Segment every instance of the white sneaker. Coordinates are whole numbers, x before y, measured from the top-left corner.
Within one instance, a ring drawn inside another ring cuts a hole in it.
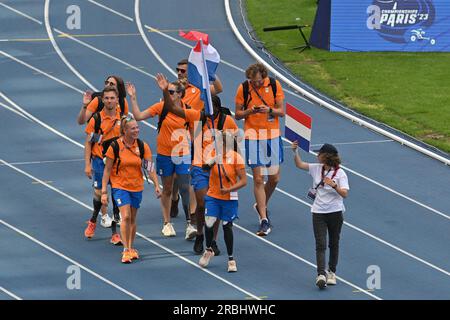
[[[336,285],[337,282],[335,273],[334,273],[330,271],[328,271],[327,274],[327,285]]]
[[[110,228],[112,223],[112,221],[111,217],[107,214],[101,216],[101,226],[105,228]]]
[[[210,260],[214,255],[214,252],[211,250],[205,250],[202,256],[199,261],[199,265],[204,268],[209,264]]]
[[[228,272],[237,272],[237,268],[236,261],[234,260],[229,260],[228,263]]]
[[[188,223],[187,222],[185,237],[186,240],[191,240],[195,239],[195,238],[197,234],[197,230],[192,224]]]
[[[326,287],[327,283],[327,279],[324,275],[321,275],[317,276],[316,280],[316,284],[320,289],[324,289]]]
[[[162,230],[162,234],[166,237],[172,237],[176,236],[176,233],[173,227],[172,223],[165,223]]]

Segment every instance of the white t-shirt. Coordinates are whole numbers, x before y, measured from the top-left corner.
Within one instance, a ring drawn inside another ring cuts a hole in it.
[[[325,185],[317,188],[316,198],[315,199],[310,212],[319,213],[330,213],[340,211],[345,212],[345,207],[343,201],[343,197],[338,194],[331,186],[325,184]],[[323,164],[317,164],[309,164],[309,172],[313,179],[313,189],[321,182],[322,178],[322,170]],[[333,180],[337,184],[339,188],[349,190],[348,178],[346,174],[342,168],[339,168]],[[331,171],[325,170],[325,176],[331,178],[334,173],[334,169],[329,170]]]

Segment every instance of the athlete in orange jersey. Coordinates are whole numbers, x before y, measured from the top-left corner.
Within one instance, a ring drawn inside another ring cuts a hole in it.
[[[139,135],[139,127],[135,119],[130,116],[123,116],[121,122],[121,130],[122,136],[111,144],[107,150],[106,155],[106,161],[103,179],[101,202],[107,204],[107,190],[106,185],[108,181],[111,181],[112,191],[115,200],[120,209],[122,217],[121,228],[122,240],[124,247],[122,258],[122,263],[129,263],[133,260],[139,258],[139,254],[134,247],[134,243],[136,232],[136,218],[138,209],[142,200],[142,192],[144,188],[143,171],[145,175],[150,177],[154,185],[155,194],[158,199],[161,195],[158,179],[154,170],[151,151],[148,144],[138,139]]]

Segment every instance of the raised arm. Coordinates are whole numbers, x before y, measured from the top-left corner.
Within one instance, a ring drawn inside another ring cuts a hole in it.
[[[172,99],[168,90],[169,84],[168,80],[167,79],[163,74],[159,73],[156,76],[156,81],[160,89],[162,90],[164,98],[164,109],[167,109],[169,113],[170,112],[180,117],[185,119],[186,117],[184,109],[175,105]]]
[[[134,117],[137,121],[144,120],[152,117],[152,116],[149,111],[149,110],[140,111],[140,109],[137,102],[137,96],[135,86],[131,83],[127,82],[126,86],[127,92],[130,97],[131,102],[132,106],[132,113]]]
[[[212,95],[216,95],[222,92],[223,90],[223,86],[221,81],[217,75],[216,76],[215,74],[216,78],[210,87],[211,93]]]
[[[292,149],[294,153],[294,160],[297,167],[298,168],[305,170],[309,170],[309,163],[302,161],[300,156],[297,150],[298,148],[298,143],[296,140],[292,145]]]

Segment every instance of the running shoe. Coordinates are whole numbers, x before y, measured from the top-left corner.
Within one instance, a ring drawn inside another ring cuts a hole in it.
[[[131,258],[132,260],[136,260],[140,258],[138,250],[131,248],[133,249],[129,249]]]
[[[162,230],[162,234],[166,237],[172,237],[176,236],[176,233],[173,227],[172,223],[168,222],[170,223],[165,223]]]
[[[196,237],[197,231],[197,230],[192,224],[188,222],[186,226],[185,239],[188,240],[192,240]]]
[[[208,266],[209,263],[211,258],[214,256],[214,252],[210,249],[206,249],[203,254],[199,261],[199,265],[204,268]]]
[[[96,223],[94,223],[90,221],[87,221],[88,225],[85,230],[84,232],[85,236],[86,237],[90,239],[91,238],[95,235]]]
[[[122,251],[122,263],[128,264],[132,262],[132,258],[131,251],[129,249]]]
[[[328,271],[327,274],[327,282],[326,280],[327,285],[336,285],[337,281],[335,273],[334,273],[330,271]]]
[[[271,232],[271,228],[269,223],[267,219],[263,219],[261,222],[260,227],[257,233],[258,236],[266,236]]]
[[[325,276],[326,275],[321,275],[317,276],[316,280],[316,284],[320,289],[324,289],[327,285],[327,280]]]
[[[110,242],[112,244],[118,246],[122,245],[122,243],[121,238],[119,234],[116,233],[112,235]]]
[[[237,268],[236,261],[234,260],[229,260],[228,263],[228,272],[237,272]]]
[[[105,228],[110,228],[112,223],[112,221],[111,217],[107,214],[101,216],[101,226]]]

